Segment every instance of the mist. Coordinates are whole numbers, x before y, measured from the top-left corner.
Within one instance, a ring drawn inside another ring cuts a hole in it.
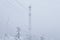
[[[41,36],[45,37],[44,38],[44,40],[60,40],[60,0],[0,0],[0,39],[3,40],[4,40],[4,36],[6,32],[7,33],[10,39],[9,40],[14,40],[14,37],[9,35],[15,35],[17,30],[16,27],[20,27],[21,29],[22,34],[21,32],[21,34],[23,39],[21,40],[24,40],[25,36],[26,38],[25,34],[28,34],[29,30],[28,32],[29,24],[29,7],[31,4],[31,30],[32,40],[41,40]],[[9,39],[5,39],[7,40]]]

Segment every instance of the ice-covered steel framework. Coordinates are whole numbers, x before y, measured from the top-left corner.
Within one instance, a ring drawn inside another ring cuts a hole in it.
[[[15,40],[21,40],[21,30],[18,26],[17,29],[17,34],[15,36]]]

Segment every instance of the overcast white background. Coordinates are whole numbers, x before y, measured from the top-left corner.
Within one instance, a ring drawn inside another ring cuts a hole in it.
[[[60,40],[60,0],[0,0],[0,35],[3,35],[4,33],[10,33],[10,34],[14,34],[16,30],[16,27],[19,26],[25,29],[24,30],[26,30],[28,26],[28,20],[29,18],[28,18],[28,13],[30,12],[28,11],[28,7],[31,2],[31,6],[32,6],[32,12],[31,12],[32,13],[32,33],[33,35],[37,35],[37,37],[41,36],[41,35],[44,35],[46,37],[46,39],[50,40],[50,39],[53,39],[53,40]],[[25,27],[25,28],[24,27]]]

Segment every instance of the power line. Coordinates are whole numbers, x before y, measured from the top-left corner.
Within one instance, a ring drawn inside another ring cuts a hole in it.
[[[15,0],[20,6],[27,10],[27,9],[24,5],[23,7],[23,3],[22,5],[19,1]]]

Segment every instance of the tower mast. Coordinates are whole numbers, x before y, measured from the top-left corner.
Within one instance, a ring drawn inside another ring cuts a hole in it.
[[[29,7],[29,34],[30,32],[29,36],[29,40],[31,40],[31,4]]]

